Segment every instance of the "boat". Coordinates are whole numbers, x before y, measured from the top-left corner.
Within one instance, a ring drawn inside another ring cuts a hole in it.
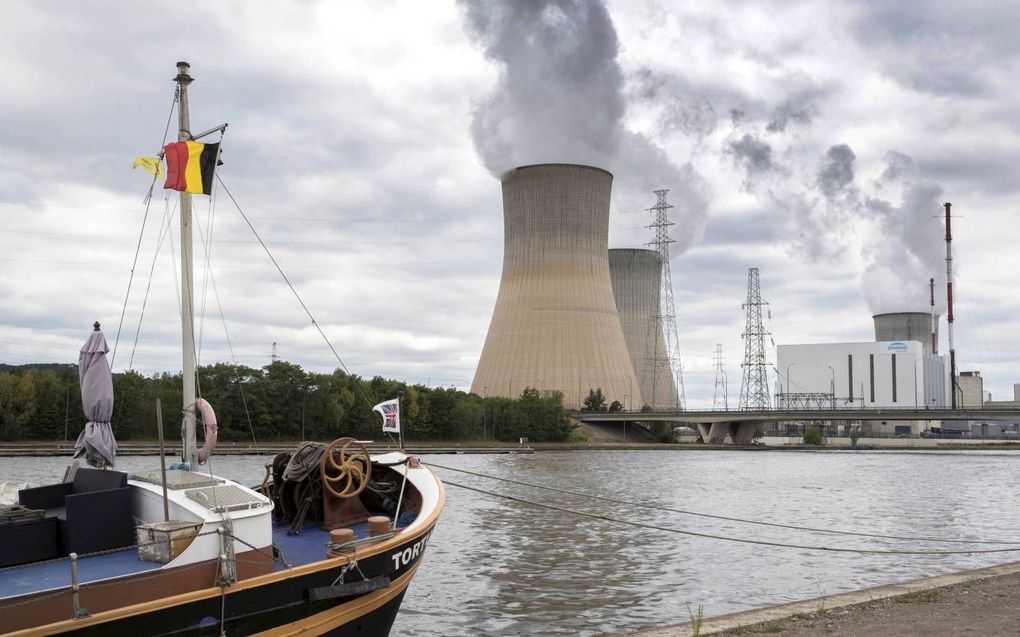
[[[58,483],[19,490],[19,504],[0,507],[0,634],[20,636],[68,635],[85,636],[144,635],[181,636],[388,635],[410,582],[420,566],[446,497],[442,483],[420,460],[399,450],[372,455],[364,442],[345,437],[326,443],[303,442],[291,453],[280,454],[247,484],[217,476],[201,469],[215,445],[216,423],[212,406],[195,394],[190,275],[182,276],[184,367],[184,425],[182,463],[131,474],[110,468],[71,467]],[[187,96],[190,64],[179,62],[175,80],[179,97],[180,142],[191,142]],[[190,193],[181,192],[182,260],[190,268]],[[201,418],[205,435],[203,447],[196,445],[196,415]]]

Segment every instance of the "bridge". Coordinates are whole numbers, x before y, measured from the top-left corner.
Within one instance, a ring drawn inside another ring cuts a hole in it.
[[[581,422],[669,422],[695,425],[704,440],[722,439],[729,434],[736,444],[747,444],[752,441],[757,424],[797,421],[904,421],[937,420],[1011,421],[1020,422],[1020,408],[962,408],[956,409],[942,408],[930,409],[881,407],[875,408],[789,409],[782,408],[763,410],[699,410],[640,412],[594,413],[581,413],[576,416]]]

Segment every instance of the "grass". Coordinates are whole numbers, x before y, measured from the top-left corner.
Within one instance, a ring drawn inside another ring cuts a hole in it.
[[[687,608],[693,631],[693,637],[700,637],[703,623],[703,605],[698,605],[696,612],[692,610],[689,604],[687,604]]]
[[[784,629],[782,623],[776,621],[772,621],[764,625],[764,631],[767,633],[781,633]]]

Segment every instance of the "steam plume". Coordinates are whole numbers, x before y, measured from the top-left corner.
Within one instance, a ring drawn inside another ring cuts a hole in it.
[[[596,0],[508,0],[504,2],[461,0],[465,26],[488,58],[499,63],[502,68],[496,91],[475,108],[472,129],[474,145],[485,166],[496,176],[518,165],[558,162],[590,164],[613,172],[615,206],[631,210],[649,207],[654,202],[650,190],[670,187],[677,217],[677,254],[703,235],[709,197],[707,184],[690,165],[678,166],[669,161],[665,153],[646,136],[626,129],[623,124],[625,110],[623,73],[617,61],[618,39],[605,4]]]

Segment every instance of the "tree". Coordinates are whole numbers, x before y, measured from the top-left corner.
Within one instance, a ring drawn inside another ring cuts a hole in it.
[[[68,387],[65,381],[65,374],[58,375],[52,370],[47,370],[37,374],[35,386],[36,390],[35,410],[26,427],[25,437],[46,440],[55,440],[63,437],[65,420],[67,415],[66,411]],[[75,375],[75,384],[72,391],[79,392]],[[80,418],[75,418],[75,424],[82,422]]]
[[[24,437],[25,427],[34,414],[36,408],[34,375],[30,372],[23,375],[11,373],[0,373],[0,439],[7,440],[16,440]]]
[[[600,413],[606,411],[606,399],[599,387],[595,389],[590,389],[588,394],[584,400],[582,411],[590,413]]]
[[[623,406],[621,402],[615,399],[609,406],[608,411],[610,413],[619,413],[623,411]]]

